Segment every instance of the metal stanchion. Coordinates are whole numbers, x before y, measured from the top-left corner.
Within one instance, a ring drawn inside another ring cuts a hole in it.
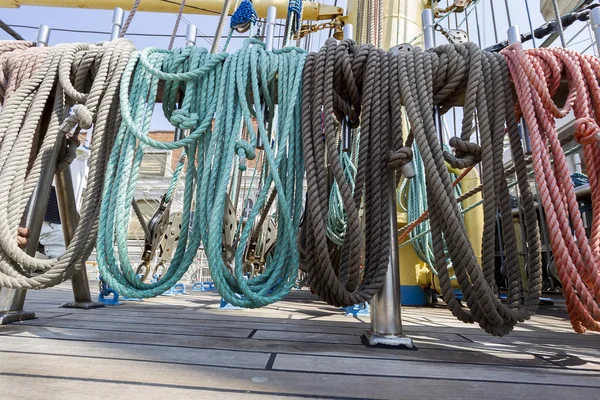
[[[364,336],[370,345],[381,345],[414,348],[414,343],[411,339],[402,335],[400,285],[398,251],[398,234],[396,200],[396,172],[391,170],[389,176],[388,195],[390,211],[390,219],[389,223],[390,233],[390,253],[385,281],[379,293],[371,299],[371,324],[370,329],[364,332]],[[353,39],[353,27],[344,28],[344,39]]]
[[[110,39],[111,41],[116,40],[119,36],[123,25],[124,19],[124,10],[118,7],[114,9],[113,16],[112,26]]]
[[[57,197],[64,238],[66,247],[70,244],[75,232],[79,218],[77,207],[71,170],[68,166],[62,171],[57,171],[55,180]],[[89,282],[85,262],[81,268],[71,279],[74,301],[65,303],[61,306],[64,308],[73,308],[90,309],[104,307],[104,304],[100,302],[93,302],[91,298]],[[122,9],[117,7],[113,13],[112,26],[110,40],[116,40],[120,34],[124,19],[124,13]],[[88,132],[88,140],[91,140],[91,136],[94,132]],[[62,146],[66,146],[66,140],[62,140]]]
[[[185,46],[187,47],[191,47],[196,45],[197,33],[197,27],[192,24],[188,24],[186,31]],[[174,141],[178,141],[184,138],[186,134],[184,130],[176,127],[174,133]],[[182,97],[181,96],[179,101],[180,105],[182,101]]]
[[[29,231],[28,245],[25,249],[26,253],[31,256],[35,256],[43,223],[45,213],[50,194],[54,172],[54,168],[43,168],[38,182],[33,192],[25,212],[24,221],[24,225]],[[29,312],[23,310],[27,290],[21,289],[0,288],[0,325],[8,324],[14,322],[32,319],[35,318],[35,313]],[[48,26],[44,25],[40,25],[37,38],[37,47],[47,47],[50,34],[50,30]],[[55,165],[61,150],[60,142],[57,142],[50,156],[48,165]],[[46,120],[43,125],[47,124]],[[44,125],[41,129],[45,129]]]
[[[277,10],[275,6],[270,6],[267,11],[266,25],[265,38],[265,51],[273,51],[274,33],[276,22],[276,18]],[[264,149],[264,144],[262,143],[262,139],[260,135],[257,135],[256,146],[257,149]],[[263,115],[266,115],[266,105],[262,106]],[[267,132],[271,131],[270,121],[267,126]]]
[[[600,54],[600,8],[598,7],[597,7],[591,10],[591,23],[595,38],[595,44],[598,51],[598,54]]]

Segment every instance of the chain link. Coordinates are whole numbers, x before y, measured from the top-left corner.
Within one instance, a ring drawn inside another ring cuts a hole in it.
[[[332,20],[332,21],[315,25],[311,25],[303,24],[300,28],[297,33],[294,34],[294,39],[297,40],[305,37],[313,33],[326,29],[334,29],[334,37],[338,38],[339,35],[343,35],[343,22],[336,20]]]
[[[440,18],[445,14],[454,12],[457,13],[464,12],[467,7],[474,1],[472,0],[455,0],[455,2],[447,7],[443,8],[437,7],[433,8],[434,18]],[[427,3],[431,4],[431,0]],[[435,3],[438,4],[437,0]]]

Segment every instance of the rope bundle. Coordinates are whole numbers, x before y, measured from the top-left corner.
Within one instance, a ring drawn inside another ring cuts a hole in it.
[[[556,266],[563,288],[572,325],[576,332],[583,333],[587,329],[600,331],[600,310],[598,303],[600,296],[600,148],[598,144],[600,137],[600,87],[597,80],[600,75],[600,62],[598,58],[563,49],[546,49],[524,50],[516,43],[503,51],[508,63],[518,96],[520,110],[528,126],[532,147],[533,166],[540,196],[546,215],[551,244]],[[572,111],[575,117],[575,140],[582,144],[592,197],[593,218],[591,237],[587,239],[573,184],[566,161],[566,156],[559,141],[555,121],[568,115]],[[563,109],[559,109],[552,99],[559,88],[562,76],[567,78],[569,93]]]
[[[529,279],[526,290],[522,288],[516,241],[502,159],[502,145],[506,123],[516,166],[524,166],[524,159],[513,109],[508,69],[502,56],[482,52],[473,44],[444,46],[425,52],[418,50],[393,54],[368,46],[357,46],[348,40],[338,44],[331,39],[319,52],[308,56],[304,72],[303,115],[303,131],[308,187],[305,219],[301,234],[303,268],[308,272],[308,282],[322,299],[338,307],[366,301],[379,291],[388,265],[390,246],[390,206],[386,195],[389,179],[388,167],[400,168],[410,161],[413,137],[421,153],[425,170],[436,266],[446,303],[455,316],[466,322],[477,322],[488,332],[497,335],[509,333],[516,323],[529,317],[536,309],[541,288],[541,259],[536,214],[524,167],[516,169],[525,214]],[[469,242],[445,162],[456,168],[468,168],[481,161],[484,198],[484,249],[494,249],[496,210],[500,211],[510,281],[508,306],[502,305],[496,293],[493,252],[486,251],[480,267]],[[344,173],[338,154],[339,127],[333,115],[340,121],[346,116],[355,128],[360,124],[360,147],[354,191]],[[433,109],[436,105],[444,111],[455,105],[462,94],[466,98],[462,135],[449,140],[455,154],[444,152],[435,131]],[[348,229],[342,245],[338,246],[326,239],[327,201],[332,185],[329,173],[341,190]],[[470,312],[462,309],[453,294],[446,264],[447,256],[451,260]],[[360,279],[360,245],[363,240],[358,216],[361,205],[364,209],[364,278]],[[403,103],[412,129],[405,144],[402,139],[400,107]],[[481,134],[481,147],[470,141],[476,111]],[[482,159],[481,153],[492,155]]]
[[[211,275],[220,293],[226,301],[237,306],[258,307],[277,301],[287,294],[295,282],[298,266],[298,256],[295,243],[301,212],[303,167],[299,131],[299,106],[304,53],[294,47],[267,53],[259,40],[248,40],[242,49],[231,55],[225,53],[209,54],[207,50],[193,47],[171,51],[148,49],[132,58],[124,75],[121,102],[123,122],[113,150],[107,172],[97,247],[100,271],[110,287],[129,297],[150,297],[163,293],[181,278],[191,264],[202,241],[209,259]],[[160,281],[148,284],[138,280],[127,253],[127,226],[129,211],[144,149],[148,146],[163,149],[184,148],[187,156],[181,235],[170,267]],[[263,112],[262,103],[266,104],[266,110],[272,110],[277,96],[281,118],[277,122],[274,148],[265,144],[264,155],[269,170],[254,206],[238,240],[234,264],[231,269],[223,260],[223,224],[228,184],[231,178],[234,157],[255,159],[256,135],[261,135],[263,143],[271,143],[265,128],[266,119],[272,118],[272,111]],[[267,262],[266,272],[254,280],[245,280],[243,276],[243,256],[255,219],[265,205],[266,196],[274,187],[279,213],[276,247]],[[163,110],[173,125],[181,129],[191,129],[189,136],[172,143],[159,142],[147,137],[159,80],[165,81],[163,96]],[[176,109],[177,94],[181,90],[185,91],[181,107]],[[247,128],[249,141],[242,139],[242,125]],[[258,132],[254,129],[252,118],[257,120]],[[280,84],[274,85],[276,75]],[[117,255],[112,251],[116,243]],[[195,207],[193,220],[190,212]]]
[[[40,289],[55,285],[71,277],[85,263],[94,247],[101,192],[107,158],[119,120],[118,89],[122,72],[134,49],[128,41],[120,40],[99,46],[81,44],[56,46],[48,49],[46,57],[31,78],[26,80],[9,96],[0,112],[0,131],[4,135],[0,150],[0,286],[15,288]],[[49,168],[47,162],[58,141],[75,125],[90,129],[93,123],[94,137],[92,142],[89,177],[80,214],[80,220],[72,240],[65,253],[60,259],[42,260],[29,256],[18,247],[15,236],[27,204],[43,168]],[[39,129],[46,108],[51,111],[47,131],[40,134]],[[29,166],[23,159],[23,154],[34,154],[34,162]],[[69,115],[69,107],[73,107],[74,114]]]
[[[28,79],[42,63],[48,51],[46,48],[34,48],[35,44],[31,42],[15,41],[0,41],[0,103],[4,103],[11,93],[15,91],[25,79]]]

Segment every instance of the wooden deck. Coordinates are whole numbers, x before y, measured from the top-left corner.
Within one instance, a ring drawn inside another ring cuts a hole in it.
[[[570,328],[562,302],[540,308],[540,314],[504,338],[490,337],[477,327],[459,323],[444,307],[403,309],[403,324],[406,334],[415,340],[418,350],[366,348],[359,338],[368,325],[368,319],[346,317],[337,309],[318,301],[306,291],[292,293],[288,300],[264,309],[232,311],[218,310],[219,297],[216,293],[188,291],[186,295],[159,298],[88,311],[59,309],[58,305],[72,299],[69,286],[63,285],[57,288],[28,293],[26,309],[36,312],[38,319],[0,327],[0,399],[205,399],[394,399],[415,398],[514,399],[600,399],[600,334],[575,335]]]

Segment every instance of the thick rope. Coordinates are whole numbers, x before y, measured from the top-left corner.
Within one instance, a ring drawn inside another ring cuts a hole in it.
[[[258,307],[277,301],[287,294],[295,282],[299,258],[295,243],[300,218],[303,168],[299,129],[299,108],[304,52],[295,48],[266,53],[262,41],[248,40],[242,49],[231,55],[225,53],[209,54],[206,49],[191,47],[171,51],[148,49],[135,56],[128,65],[123,78],[121,104],[123,123],[116,141],[108,168],[101,214],[97,250],[100,271],[110,287],[129,297],[150,297],[163,293],[180,279],[191,265],[202,240],[209,260],[211,275],[220,293],[227,302],[242,307]],[[184,148],[187,155],[181,235],[171,264],[160,281],[147,284],[138,279],[127,253],[128,208],[136,186],[143,150],[148,146],[164,149]],[[269,170],[266,180],[241,234],[232,267],[223,260],[223,224],[227,189],[235,159],[241,158],[254,159],[256,138],[260,133],[264,144],[268,142],[261,100],[271,109],[277,96],[282,117],[278,119],[274,148],[265,145],[264,153]],[[253,280],[243,278],[243,256],[255,219],[263,209],[267,194],[275,187],[277,192],[278,225],[276,246],[267,261],[265,273]],[[163,93],[163,111],[175,127],[192,130],[190,134],[177,142],[167,143],[156,141],[148,137],[149,125],[160,80],[165,81]],[[175,105],[180,89],[185,92],[180,109],[175,109]],[[242,139],[242,123],[248,128],[248,141]],[[253,127],[252,118],[257,120],[258,132]],[[278,86],[272,85],[277,75]],[[190,213],[195,205],[193,221]]]
[[[306,212],[301,237],[303,265],[309,276],[308,282],[318,295],[330,304],[344,306],[366,301],[379,290],[387,268],[389,253],[389,214],[391,210],[385,196],[388,176],[388,157],[393,160],[411,143],[402,144],[400,110],[402,103],[406,108],[412,134],[422,155],[427,183],[435,259],[445,301],[455,316],[466,322],[477,322],[489,333],[503,335],[511,331],[516,323],[530,317],[537,307],[541,288],[541,257],[536,215],[524,165],[524,159],[512,105],[512,95],[507,67],[502,56],[481,52],[474,44],[444,46],[425,52],[418,50],[393,55],[369,46],[356,46],[351,42],[328,41],[319,53],[308,55],[304,73],[303,130],[308,186]],[[480,161],[482,165],[484,201],[484,249],[493,249],[496,238],[496,211],[500,209],[504,246],[508,255],[507,260],[510,281],[508,305],[502,305],[495,291],[493,250],[484,252],[482,270],[471,248],[445,162],[456,168],[468,168]],[[502,149],[507,123],[525,215],[529,276],[526,287],[522,289],[515,234],[502,158]],[[362,129],[354,195],[341,167],[335,133],[334,113],[339,122],[344,116]],[[443,111],[453,106],[462,94],[467,99],[464,108],[463,135],[449,140],[455,154],[444,152],[436,134],[432,111],[435,105]],[[340,247],[326,240],[325,225],[331,185],[329,173],[341,190],[349,231]],[[470,312],[463,309],[453,295],[447,268],[447,257],[452,263]],[[358,206],[365,205],[365,242],[364,278],[359,280],[361,235],[358,227]],[[479,121],[482,147],[469,142],[475,117]],[[404,164],[411,160],[403,156]],[[483,152],[492,156],[482,158]]]
[[[13,288],[40,289],[56,285],[74,275],[88,258],[94,247],[102,186],[107,158],[119,121],[118,90],[122,73],[134,49],[128,41],[119,40],[99,46],[78,44],[50,47],[44,61],[30,79],[24,81],[21,85],[8,99],[0,112],[0,131],[4,137],[0,151],[0,286]],[[72,240],[63,256],[58,259],[44,260],[29,256],[18,247],[15,236],[27,204],[43,168],[49,168],[47,161],[58,140],[71,131],[73,118],[79,121],[74,124],[86,129],[94,127],[94,137],[92,141],[89,176],[83,203],[80,210],[80,220]],[[35,135],[45,109],[50,106],[52,111],[47,131],[39,144],[39,150],[30,169],[23,161],[23,154],[31,154]],[[70,106],[74,109],[70,116],[66,111]]]
[[[600,331],[600,309],[597,302],[600,297],[600,190],[599,184],[600,162],[600,130],[598,123],[600,116],[600,88],[597,80],[600,75],[600,59],[565,49],[549,49],[523,50],[519,43],[510,46],[501,53],[506,57],[518,96],[519,108],[526,122],[531,139],[533,163],[537,185],[546,216],[551,245],[557,270],[561,280],[571,322],[576,332],[583,333],[586,329]],[[575,117],[575,140],[582,144],[592,198],[593,219],[591,236],[587,238],[565,155],[559,141],[555,121],[568,115],[572,110]],[[552,99],[559,87],[562,77],[567,77],[569,93],[563,109],[559,109]]]
[[[49,50],[46,47],[36,48],[34,42],[12,41],[0,41],[0,104],[5,102],[11,94],[19,87],[24,80],[30,78],[36,70],[43,62]]]

